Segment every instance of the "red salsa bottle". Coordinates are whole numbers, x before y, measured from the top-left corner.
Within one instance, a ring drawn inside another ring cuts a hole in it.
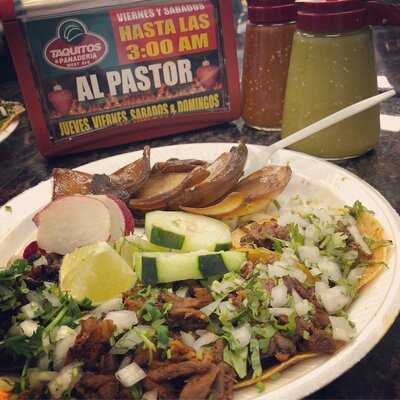
[[[291,0],[249,0],[248,8],[249,22],[246,30],[245,45],[245,51],[242,82],[244,101],[243,118],[247,125],[260,130],[277,130],[281,127],[284,96],[293,37],[296,27],[295,21],[296,15],[295,1]]]

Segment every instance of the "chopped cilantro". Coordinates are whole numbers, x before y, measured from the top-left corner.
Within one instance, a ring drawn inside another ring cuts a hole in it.
[[[305,239],[304,235],[300,233],[300,230],[298,225],[296,224],[290,224],[289,226],[289,230],[292,241],[295,246],[295,247],[304,245],[305,241]]]
[[[6,212],[12,213],[12,207],[8,205],[5,205],[4,208]]]
[[[275,199],[274,198],[273,203],[277,210],[280,210],[281,208],[281,206],[279,202],[277,202],[279,201]]]
[[[263,382],[258,382],[255,386],[258,393],[261,393],[265,391],[266,387],[265,383]]]
[[[374,212],[366,208],[361,202],[357,200],[353,205],[352,207],[347,206],[345,207],[348,211],[351,216],[352,216],[357,220],[359,219],[361,215],[365,212],[372,214],[374,214]]]
[[[133,385],[130,390],[131,390],[132,398],[134,400],[140,400],[143,398],[143,394],[142,385],[138,383],[134,385]]]
[[[308,340],[309,340],[310,336],[310,333],[308,331],[304,330],[302,335],[303,339]]]
[[[256,378],[262,375],[262,369],[260,355],[260,346],[258,340],[254,338],[253,337],[250,341],[250,343],[251,363],[253,371],[253,378]]]
[[[168,327],[164,325],[161,325],[156,328],[157,340],[157,347],[164,350],[167,350],[169,346],[169,342],[170,340]]]
[[[247,374],[247,364],[248,350],[248,346],[239,348],[236,352],[231,350],[226,346],[224,350],[223,357],[225,362],[233,367],[240,378],[243,379]]]
[[[379,248],[391,246],[393,245],[393,242],[390,240],[375,240],[371,238],[364,236],[363,238],[370,250],[375,250]]]
[[[278,372],[276,373],[275,373],[272,375],[271,375],[270,379],[274,381],[278,380],[281,376],[282,375]]]
[[[162,314],[160,310],[152,303],[146,303],[143,308],[142,311],[143,312],[142,317],[145,321],[149,322],[157,320],[161,318]]]
[[[286,242],[282,240],[274,238],[272,238],[273,247],[274,251],[278,252],[278,253],[282,254],[283,252],[284,245]]]

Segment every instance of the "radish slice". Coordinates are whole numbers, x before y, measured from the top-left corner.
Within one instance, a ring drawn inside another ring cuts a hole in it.
[[[37,219],[39,222],[37,240],[39,247],[49,253],[53,252],[59,254],[64,255],[80,247],[100,241],[108,241],[110,237],[111,227],[111,221],[110,214],[106,206],[99,200],[89,197],[77,195],[79,196],[67,196],[59,199],[51,203],[40,212]]]
[[[107,208],[110,214],[111,220],[111,234],[110,241],[114,242],[124,236],[129,234],[133,232],[134,224],[132,215],[130,211],[127,207],[124,202],[114,196],[110,195],[92,195],[88,197],[94,198],[102,202]]]

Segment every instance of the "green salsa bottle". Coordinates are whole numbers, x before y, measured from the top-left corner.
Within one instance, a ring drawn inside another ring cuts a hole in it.
[[[297,31],[294,36],[287,84],[283,119],[282,136],[285,137],[351,104],[374,95],[378,93],[372,32],[368,24],[368,14],[364,1],[354,0],[334,0],[330,1],[298,2]],[[292,149],[322,157],[338,159],[356,157],[375,147],[379,139],[380,130],[379,107],[376,106],[320,132],[292,146]]]

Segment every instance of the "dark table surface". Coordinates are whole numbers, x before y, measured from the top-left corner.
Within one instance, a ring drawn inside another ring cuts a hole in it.
[[[28,120],[24,115],[17,130],[6,140],[0,144],[0,206],[13,197],[50,176],[53,167],[73,168],[85,163],[113,155],[141,149],[144,143],[137,143],[47,160],[38,153]],[[308,398],[315,399],[400,399],[400,319],[398,319],[381,342],[362,360],[349,371],[321,390]],[[384,195],[396,210],[400,213],[400,134],[382,131],[379,147],[358,159],[336,162],[341,166],[354,173],[369,183]],[[149,141],[147,143],[153,147],[184,143],[207,142],[235,142],[242,140],[249,143],[266,145],[278,139],[278,134],[262,135],[237,123],[221,125],[212,128],[172,137]],[[16,81],[0,85],[0,97],[12,100],[22,100]],[[384,105],[386,113],[397,113],[399,108],[400,97]]]

